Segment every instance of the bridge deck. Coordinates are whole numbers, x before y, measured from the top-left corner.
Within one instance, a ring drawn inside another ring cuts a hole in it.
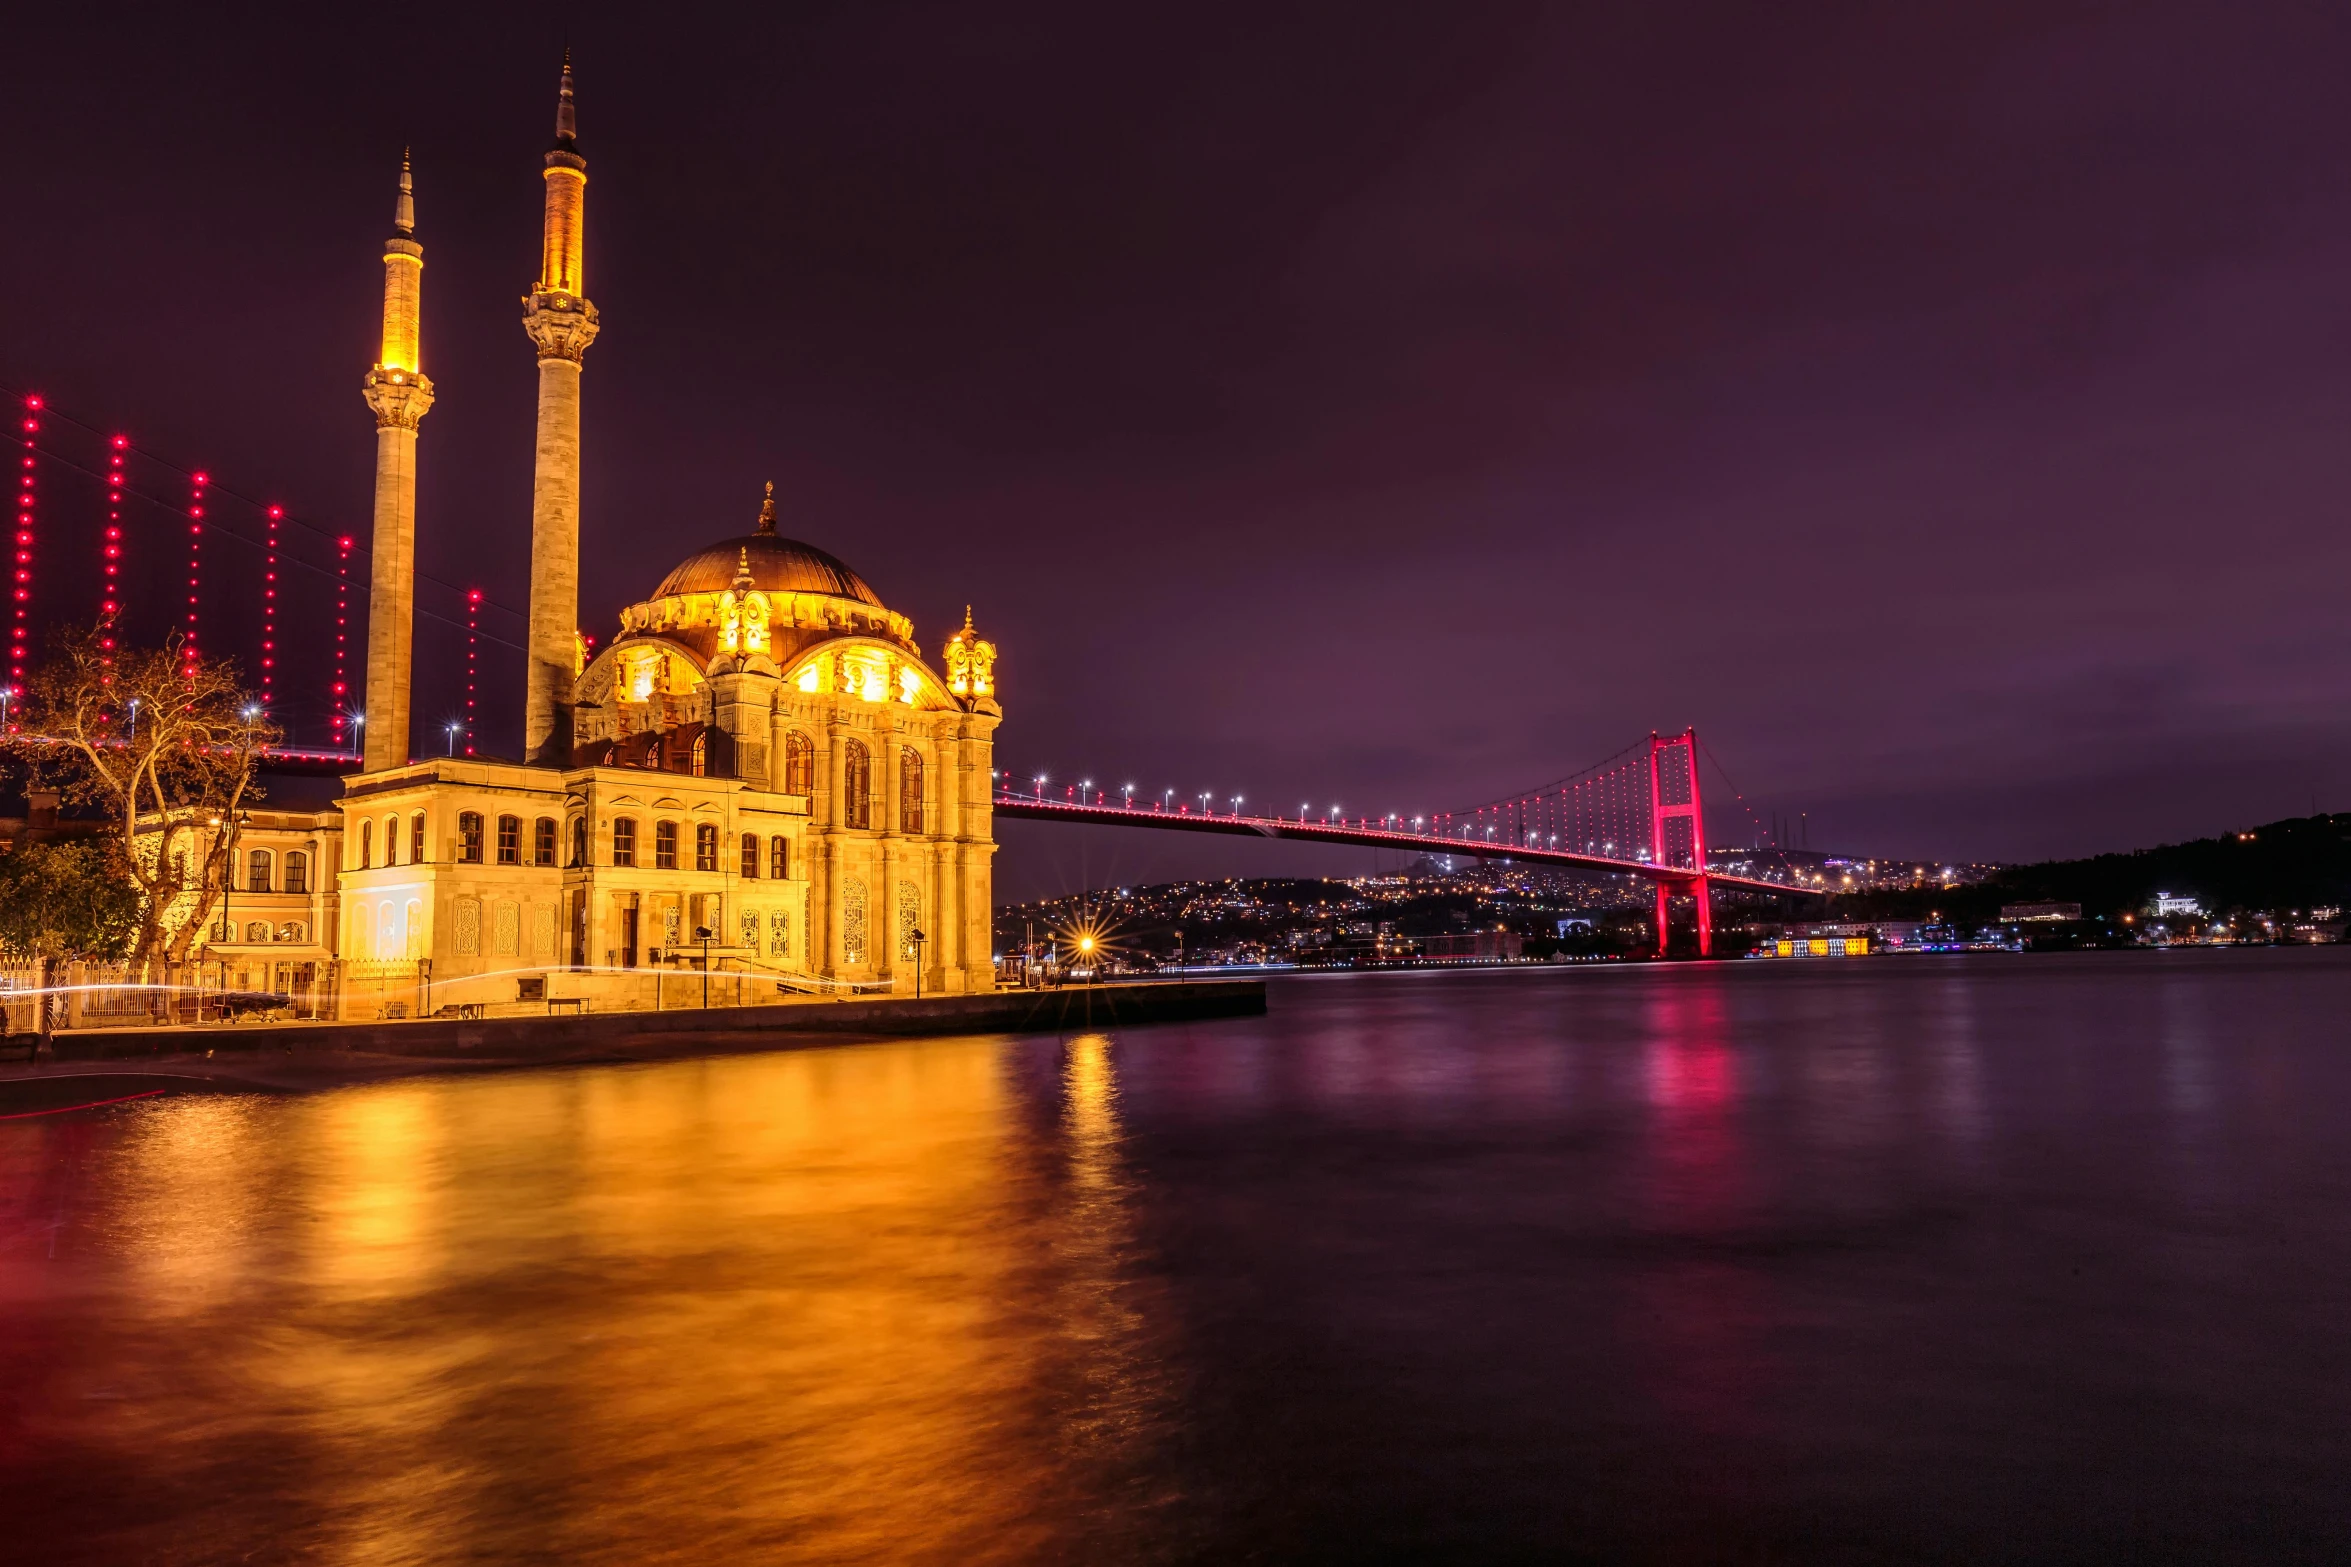
[[[1225,816],[1056,801],[1000,794],[994,799],[994,812],[1001,817],[1147,829],[1198,832],[1414,851],[1634,876],[1684,889],[1703,879],[1711,888],[1823,897],[1824,890],[1754,878],[1697,871],[1601,855],[1493,842],[1483,843],[1376,827],[1248,816]]]

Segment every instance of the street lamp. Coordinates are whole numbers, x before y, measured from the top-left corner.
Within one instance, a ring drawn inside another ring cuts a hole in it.
[[[715,933],[707,926],[696,926],[694,932],[694,937],[701,945],[703,950],[702,965],[703,995],[702,1004],[704,1010],[709,1008],[710,960],[710,947]]]
[[[1132,810],[1132,801],[1136,786],[1131,782],[1123,786],[1124,806],[1127,810]]]
[[[136,721],[141,702],[139,698],[133,696],[128,703],[129,719],[126,741],[135,741]]]
[[[1233,814],[1237,820],[1240,813],[1240,808],[1244,797],[1241,795],[1237,794],[1231,797],[1233,810]]]
[[[915,980],[915,999],[920,1000],[924,962],[923,953],[927,937],[923,930],[916,928],[911,934],[917,949]]]
[[[448,754],[453,758],[455,738],[462,728],[462,722],[454,720],[447,724],[446,728],[449,739],[449,745]]]

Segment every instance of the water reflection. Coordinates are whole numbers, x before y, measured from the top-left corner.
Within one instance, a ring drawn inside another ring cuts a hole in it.
[[[809,1559],[966,1560],[1017,1557],[1086,1477],[1058,1475],[1074,1402],[1109,1436],[1134,1431],[1149,1381],[1135,1372],[1136,1300],[1118,1288],[1126,1247],[1111,1047],[1097,1035],[1071,1047],[1062,1225],[1038,1231],[995,1045],[980,1042],[374,1088],[297,1102],[171,1101],[127,1121],[100,1222],[109,1239],[82,1259],[92,1289],[117,1269],[135,1272],[118,1303],[206,1342],[208,1419],[176,1432],[102,1403],[77,1413],[76,1442],[135,1446],[155,1479],[202,1469],[225,1436],[276,1449],[306,1477],[256,1505],[300,1511],[336,1560],[391,1563],[467,1554],[637,1561],[669,1553],[680,1501],[691,1498],[706,1560],[782,1552]],[[1062,1330],[1040,1338],[1028,1320],[1045,1279]],[[266,1199],[290,1218],[257,1236],[251,1214]]]
[[[2233,967],[2123,959],[1751,966],[1291,985],[1265,1020],[389,1084],[299,1100],[172,1100],[0,1127],[0,1515],[42,1561],[1059,1562],[1264,1559],[1979,1559],[2007,1554],[2016,1517],[2076,1560],[2155,1540],[2178,1554],[2319,1559],[2351,1523],[2333,1304],[2351,1293],[2351,1057],[2338,1046],[2351,960],[2300,953]]]

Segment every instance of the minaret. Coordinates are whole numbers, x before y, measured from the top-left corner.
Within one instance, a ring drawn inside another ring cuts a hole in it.
[[[526,304],[523,324],[537,351],[539,366],[525,720],[525,759],[538,765],[569,764],[577,624],[580,442],[580,378],[584,353],[600,329],[596,312],[582,291],[585,160],[577,151],[572,76],[567,49],[561,79],[554,148],[544,155],[545,202],[541,274]]]
[[[422,246],[413,238],[414,214],[409,158],[404,149],[393,233],[384,246],[385,279],[380,360],[367,375],[362,391],[378,425],[363,742],[366,772],[400,766],[408,760],[413,628],[416,461],[417,426],[434,401],[432,384],[420,369]]]

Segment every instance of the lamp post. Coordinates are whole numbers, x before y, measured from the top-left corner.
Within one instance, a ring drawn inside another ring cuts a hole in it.
[[[702,1007],[707,1010],[709,1006],[710,962],[710,948],[714,933],[709,926],[696,926],[693,937],[702,945]]]
[[[911,933],[916,946],[915,999],[920,1000],[924,961],[924,949],[927,939],[925,932],[918,928]]]
[[[462,722],[453,720],[446,725],[446,730],[448,737],[448,755],[454,757],[454,741],[462,726]]]

